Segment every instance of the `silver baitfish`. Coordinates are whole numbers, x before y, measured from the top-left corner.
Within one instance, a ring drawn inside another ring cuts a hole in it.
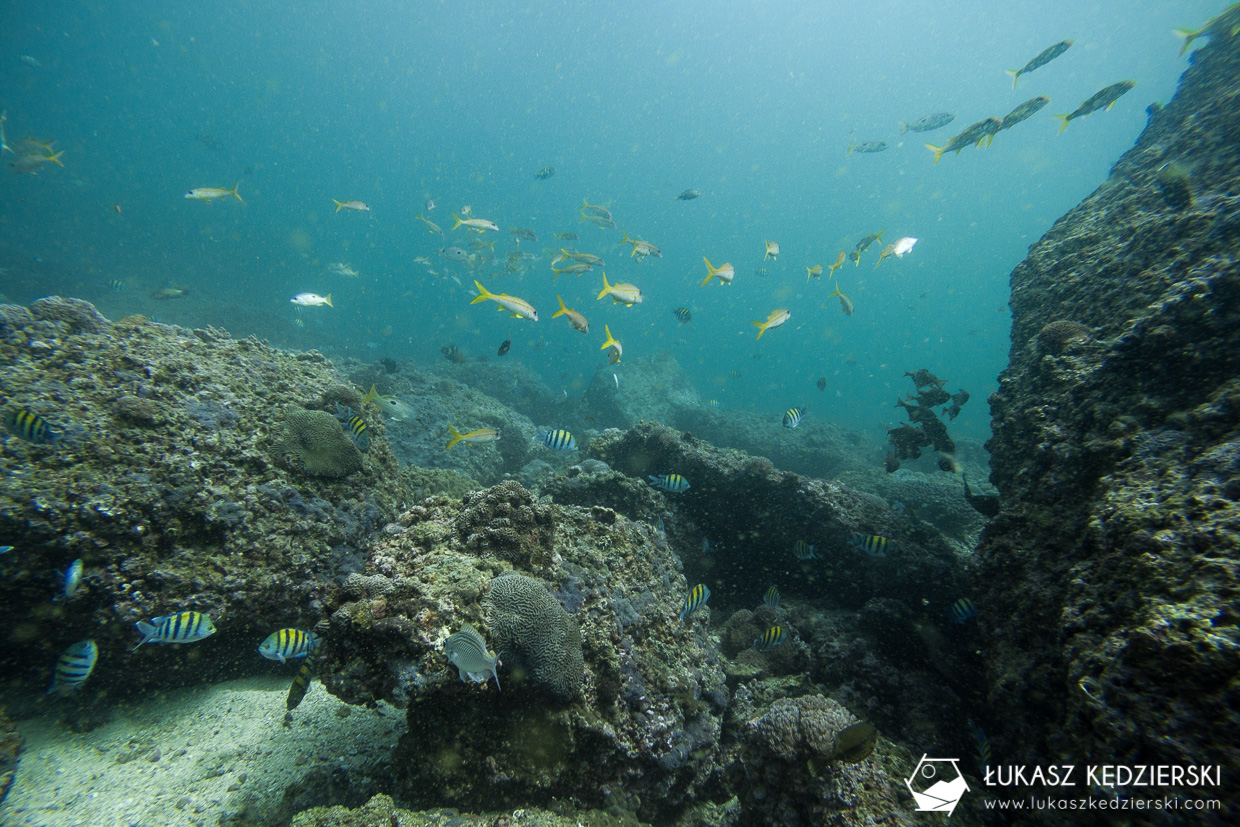
[[[316,634],[293,628],[284,628],[277,631],[268,636],[258,648],[258,653],[267,659],[285,663],[287,659],[305,657],[318,646],[320,639]]]
[[[569,431],[562,429],[554,429],[540,428],[537,432],[536,440],[551,449],[562,451],[570,451],[577,450],[577,444],[575,439]]]
[[[143,635],[143,639],[133,650],[148,642],[157,643],[189,643],[204,639],[217,631],[208,615],[194,611],[186,611],[171,615],[153,618],[151,622],[137,621],[134,626]]]
[[[459,631],[446,639],[443,646],[449,662],[457,667],[459,676],[462,682],[467,682],[467,678],[476,683],[486,683],[488,676],[494,677],[498,690],[500,686],[497,669],[501,664],[499,656],[488,656],[485,639],[471,626],[465,623]]]
[[[763,598],[763,602],[765,606],[773,610],[778,610],[780,599],[780,594],[778,588],[772,584],[766,591]]]
[[[710,589],[704,584],[699,584],[690,590],[686,597],[684,607],[680,615],[680,622],[683,624],[686,617],[698,609],[705,605],[710,596]]]
[[[66,695],[80,689],[92,672],[96,664],[98,656],[98,648],[93,638],[70,645],[60,656],[56,664],[52,681],[46,694]]]
[[[787,636],[785,631],[782,626],[777,625],[770,628],[759,637],[754,640],[753,647],[757,650],[763,652],[768,651],[781,645],[785,642]]]

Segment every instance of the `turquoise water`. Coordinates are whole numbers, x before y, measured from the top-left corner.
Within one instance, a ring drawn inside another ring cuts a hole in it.
[[[778,416],[790,405],[875,435],[899,418],[890,403],[910,388],[902,372],[924,366],[973,394],[952,434],[985,438],[989,416],[985,401],[1008,357],[1007,274],[1052,222],[1097,186],[1145,125],[1147,104],[1168,99],[1186,62],[1170,29],[1199,24],[1222,9],[1215,2],[1095,4],[1053,1],[1034,3],[765,3],[596,3],[467,4],[323,3],[176,4],[8,3],[0,11],[0,103],[10,144],[26,136],[55,140],[66,167],[4,176],[0,210],[0,293],[20,303],[51,292],[87,298],[113,319],[132,312],[372,361],[383,356],[435,362],[446,342],[480,357],[511,337],[513,358],[538,369],[552,388],[578,394],[601,365],[605,322],[625,345],[625,360],[670,349],[707,399]],[[605,257],[608,280],[636,282],[646,299],[633,309],[598,301],[599,273],[551,278],[548,255],[557,231],[578,232],[577,249]],[[941,143],[965,126],[1044,93],[1053,103],[993,142],[934,163],[923,142]],[[806,266],[829,264],[864,235],[887,227],[884,242],[916,236],[914,252],[874,268],[878,247],[837,273],[857,312],[844,316],[826,278],[806,284]],[[473,271],[438,257],[439,247],[471,240],[448,216],[465,205],[499,225],[498,264]],[[1075,121],[1060,135],[1054,119],[1109,83],[1128,78],[1138,83],[1112,110]],[[473,279],[534,303],[541,321],[528,323],[469,302]],[[543,256],[524,275],[498,275],[514,227],[531,227],[541,238],[525,247]],[[1012,84],[1005,74],[1063,38],[1076,40],[1068,53]],[[957,119],[939,132],[898,136],[896,124],[946,109]],[[598,229],[577,220],[582,198],[610,207],[620,230]],[[200,203],[181,197],[191,187],[231,187],[235,181],[245,202]],[[637,263],[619,243],[621,230],[657,244],[664,256]],[[551,317],[558,293],[591,321],[588,336]],[[733,285],[701,287],[705,257],[737,268]],[[752,320],[789,308],[792,321],[755,342]],[[304,291],[333,295],[334,307],[295,311],[288,299]],[[431,235],[415,217],[429,198],[447,238]],[[887,152],[845,156],[849,141],[887,140]],[[156,302],[149,294],[172,283],[189,289],[182,299]],[[334,212],[332,199],[366,201],[370,213]],[[778,262],[762,262],[766,238],[782,245]],[[329,273],[334,262],[351,264],[357,279]],[[682,326],[670,311],[689,306],[694,321]],[[693,202],[673,199],[687,187],[702,191]],[[412,260],[427,256],[438,276]]]

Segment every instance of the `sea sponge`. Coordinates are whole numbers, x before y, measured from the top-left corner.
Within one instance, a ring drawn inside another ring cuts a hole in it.
[[[311,411],[292,406],[287,412],[283,429],[273,444],[271,452],[276,461],[291,469],[313,476],[333,478],[345,477],[363,468],[362,456],[337,419],[331,414],[324,411]]]
[[[495,649],[506,669],[512,671],[514,683],[524,678],[557,700],[568,702],[580,695],[584,674],[584,662],[580,632],[576,622],[537,579],[509,572],[492,579],[486,600],[487,622],[493,637]]]

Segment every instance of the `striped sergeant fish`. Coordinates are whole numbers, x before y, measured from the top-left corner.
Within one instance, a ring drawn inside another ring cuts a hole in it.
[[[797,540],[794,545],[793,550],[794,556],[800,560],[814,560],[818,559],[815,553],[815,547],[807,543],[803,540]]]
[[[853,546],[862,550],[869,555],[879,557],[885,557],[889,555],[890,539],[877,535],[864,535],[857,532],[852,532],[849,542]]]
[[[98,657],[98,648],[93,638],[70,645],[60,656],[56,664],[52,681],[46,694],[66,695],[80,689],[92,672]]]
[[[59,434],[54,431],[44,418],[25,409],[10,408],[5,410],[3,418],[3,425],[13,434],[29,442],[36,444],[47,444],[54,445],[59,438]]]
[[[277,631],[268,636],[258,648],[258,652],[266,659],[278,661],[284,663],[291,658],[305,657],[319,645],[320,639],[316,634],[293,628],[285,628]]]
[[[314,670],[317,666],[317,648],[307,653],[305,660],[290,685],[289,691],[286,697],[286,709],[289,713],[300,704],[308,691]]]
[[[766,591],[764,595],[763,602],[765,606],[773,610],[778,610],[780,599],[780,594],[776,586],[772,585]]]
[[[798,407],[794,407],[787,410],[783,417],[783,426],[789,428],[796,428],[806,413],[805,409]]]
[[[349,407],[343,406],[335,401],[336,412],[335,416],[351,434],[356,446],[362,451],[367,451],[370,445],[370,438],[367,432],[367,426],[364,420]]]
[[[651,485],[669,492],[680,492],[690,489],[690,484],[682,475],[673,473],[674,474],[652,475],[648,475],[648,479]]]
[[[680,622],[683,624],[686,617],[698,609],[705,605],[710,596],[710,589],[704,584],[699,584],[690,590],[686,597],[683,610],[680,614]]]
[[[186,611],[175,614],[153,618],[150,623],[139,621],[134,625],[144,638],[134,649],[135,650],[145,643],[189,643],[204,639],[214,633],[216,629],[211,620],[206,614],[194,611]]]
[[[577,450],[577,444],[575,439],[569,431],[562,429],[554,429],[540,428],[537,432],[536,440],[551,449],[561,451],[570,451]]]
[[[785,642],[787,636],[783,626],[776,625],[769,629],[760,636],[754,639],[753,648],[761,652],[768,651],[781,645]]]
[[[498,678],[497,667],[502,665],[499,656],[488,656],[485,639],[471,626],[465,623],[461,630],[447,638],[443,645],[449,663],[457,667],[459,676],[463,683],[469,679],[476,683],[485,683],[489,676],[495,678],[497,690],[501,688]]]
[[[961,598],[953,603],[950,608],[950,612],[953,622],[957,624],[963,623],[977,616],[977,608],[971,599],[967,598]]]
[[[682,323],[690,323],[692,319],[692,315],[690,309],[686,307],[678,307],[672,310],[672,312],[676,319]]]
[[[53,602],[72,599],[76,594],[80,586],[84,568],[83,560],[79,558],[73,561],[66,569],[63,575],[61,593],[53,598]]]

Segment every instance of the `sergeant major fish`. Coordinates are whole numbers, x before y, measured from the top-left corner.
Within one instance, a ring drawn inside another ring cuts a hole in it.
[[[10,407],[4,410],[3,421],[5,428],[15,435],[26,441],[41,445],[55,445],[60,438],[59,434],[52,428],[44,418],[23,408]]]
[[[807,412],[804,408],[794,407],[787,410],[783,417],[783,426],[790,429],[795,429],[799,424]]]
[[[561,451],[576,451],[578,446],[575,439],[571,433],[564,429],[555,429],[541,428],[537,431],[536,440],[551,449]]]
[[[284,628],[270,634],[260,645],[257,650],[262,657],[284,663],[289,659],[305,657],[319,645],[320,639],[315,633],[293,628]]]
[[[203,640],[217,630],[208,615],[194,611],[184,611],[176,614],[153,618],[150,622],[139,621],[135,623],[136,629],[143,635],[143,639],[134,647],[134,651],[146,642],[183,644]]]
[[[698,584],[690,590],[686,596],[683,609],[680,615],[680,621],[683,625],[686,617],[706,604],[710,596],[710,589],[704,584]]]
[[[652,475],[648,475],[648,479],[650,484],[665,491],[675,493],[687,490],[691,487],[689,482],[682,475],[673,473],[674,474]]]
[[[66,695],[79,690],[92,673],[98,658],[98,646],[92,638],[74,643],[65,649],[58,659],[54,670],[53,679],[46,694]]]
[[[794,543],[793,550],[794,555],[797,559],[805,561],[818,559],[815,553],[815,546],[809,544],[803,540],[798,540]]]
[[[753,648],[760,652],[766,652],[783,644],[786,640],[786,633],[782,626],[776,625],[769,629],[760,636],[754,640]]]
[[[334,402],[336,410],[335,417],[341,422],[343,427],[350,433],[354,442],[358,449],[364,452],[370,447],[370,439],[367,426],[363,418],[354,412],[351,407],[341,406],[338,402]]]
[[[885,537],[877,535],[866,535],[853,531],[848,543],[872,556],[885,557],[889,555],[890,539]]]
[[[779,590],[775,585],[770,585],[764,594],[763,602],[766,607],[772,610],[776,610],[779,608],[780,596]]]

